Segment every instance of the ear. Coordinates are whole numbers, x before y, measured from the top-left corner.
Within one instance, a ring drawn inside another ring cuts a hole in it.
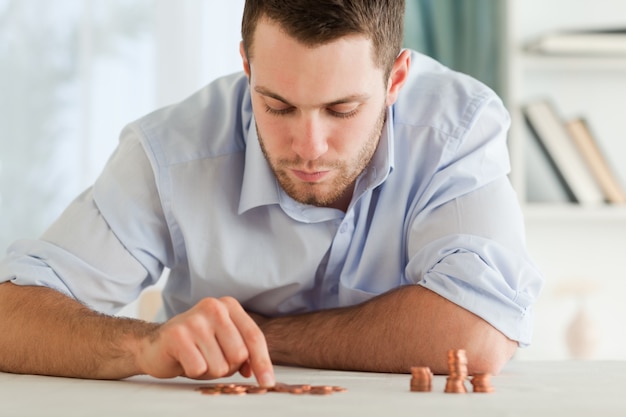
[[[240,44],[240,53],[242,60],[243,65],[243,69],[247,77],[250,78],[250,66],[246,51],[244,45],[243,41],[241,41]]]
[[[400,91],[407,79],[410,67],[410,51],[405,49],[397,57],[392,68],[388,82],[386,105],[389,106],[395,103]]]

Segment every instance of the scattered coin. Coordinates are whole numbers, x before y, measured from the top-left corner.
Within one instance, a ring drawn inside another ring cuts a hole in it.
[[[343,387],[326,385],[314,386],[307,384],[294,384],[276,383],[274,387],[266,388],[250,384],[237,384],[231,383],[227,384],[221,383],[216,383],[198,387],[196,390],[206,395],[219,395],[223,394],[228,395],[263,394],[270,392],[287,393],[297,395],[305,394],[320,395],[329,395],[335,392],[344,392],[348,390]]]

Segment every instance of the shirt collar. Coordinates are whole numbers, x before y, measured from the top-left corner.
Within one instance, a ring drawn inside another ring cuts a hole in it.
[[[238,211],[241,214],[255,207],[277,204],[281,206],[285,212],[296,220],[310,222],[329,220],[338,217],[339,210],[316,207],[299,203],[289,197],[282,189],[278,183],[260,147],[255,122],[253,117],[247,132],[243,181]],[[393,169],[394,154],[393,139],[393,112],[392,107],[388,107],[386,120],[383,127],[380,140],[371,162],[359,177],[357,181],[351,206],[366,192],[383,183]]]
[[[387,108],[386,118],[381,132],[381,136],[376,150],[368,166],[361,175],[357,181],[357,186],[355,192],[355,197],[358,198],[362,193],[372,189],[383,183],[387,179],[388,175],[392,172],[394,164],[394,141],[393,118],[393,109],[391,106]]]
[[[238,211],[239,215],[255,207],[280,203],[280,187],[261,149],[258,138],[255,121],[253,116],[246,135],[246,144],[244,170],[242,187]]]

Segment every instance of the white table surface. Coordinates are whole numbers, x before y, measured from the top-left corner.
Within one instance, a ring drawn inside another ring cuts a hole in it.
[[[566,361],[554,362],[511,361],[500,375],[491,378],[496,392],[489,394],[470,393],[464,394],[444,394],[445,376],[434,376],[433,391],[428,393],[417,393],[409,391],[410,375],[363,373],[315,370],[285,367],[275,367],[277,381],[291,384],[338,385],[345,387],[348,391],[327,396],[274,393],[240,396],[225,395],[217,396],[202,395],[196,388],[207,383],[180,378],[169,380],[159,380],[148,377],[135,377],[119,381],[98,381],[0,373],[0,417],[27,416],[138,416],[314,416],[318,417],[337,416],[528,416],[592,416],[597,417],[626,416],[626,362],[593,361],[587,362]],[[217,381],[250,382],[239,375]]]

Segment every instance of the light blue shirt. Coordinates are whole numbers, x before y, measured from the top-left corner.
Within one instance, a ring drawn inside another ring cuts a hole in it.
[[[531,342],[532,308],[544,280],[527,255],[522,217],[515,194],[507,178],[509,163],[506,141],[510,118],[499,98],[481,83],[444,67],[429,58],[413,52],[410,76],[396,103],[388,109],[387,118],[374,158],[358,179],[348,212],[300,204],[287,196],[279,186],[260,149],[254,124],[247,78],[241,73],[221,78],[179,104],[156,111],[125,127],[120,143],[95,184],[79,196],[39,240],[21,240],[12,245],[0,265],[0,281],[52,287],[100,311],[113,314],[161,277],[165,267],[171,271],[163,292],[167,317],[183,312],[204,297],[235,296],[247,310],[273,316],[357,304],[399,286],[418,283],[478,315],[523,346]]]

